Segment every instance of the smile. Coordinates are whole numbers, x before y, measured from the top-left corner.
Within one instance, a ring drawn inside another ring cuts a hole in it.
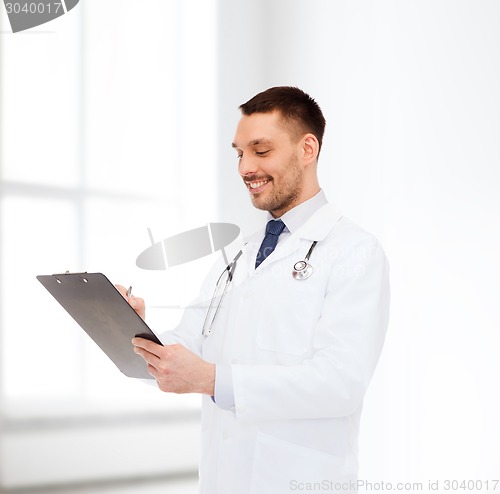
[[[248,184],[250,188],[255,189],[260,187],[267,183],[268,182],[267,180],[265,181],[256,182],[248,183]]]
[[[265,179],[267,180],[249,181],[245,181],[245,183],[250,191],[252,193],[256,193],[261,191],[269,182],[269,180]]]

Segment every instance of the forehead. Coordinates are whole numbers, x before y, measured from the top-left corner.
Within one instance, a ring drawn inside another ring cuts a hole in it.
[[[289,143],[291,140],[291,136],[279,112],[270,112],[268,113],[254,113],[251,115],[243,115],[240,120],[237,127],[233,143],[233,147],[243,147],[253,145],[268,143]]]

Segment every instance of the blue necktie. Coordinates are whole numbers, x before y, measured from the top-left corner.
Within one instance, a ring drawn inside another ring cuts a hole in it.
[[[260,247],[256,258],[255,267],[256,268],[273,252],[277,244],[279,235],[284,231],[285,225],[282,220],[272,220],[267,223],[266,229],[266,234],[262,243]]]

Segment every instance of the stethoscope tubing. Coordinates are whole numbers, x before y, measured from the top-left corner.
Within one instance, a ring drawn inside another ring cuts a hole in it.
[[[210,335],[212,331],[212,326],[228,287],[232,281],[237,262],[244,251],[240,250],[233,260],[228,264],[219,277],[216,285],[209,309],[206,316],[202,331],[202,335],[206,337]],[[296,280],[303,280],[309,278],[313,271],[313,267],[308,263],[312,253],[318,241],[313,241],[313,242],[304,259],[295,263],[293,268],[292,275]],[[215,293],[217,292],[217,288],[222,278],[227,271],[228,274],[224,289],[220,298],[217,302],[215,299]],[[210,321],[210,316],[215,302],[217,303],[214,313]]]

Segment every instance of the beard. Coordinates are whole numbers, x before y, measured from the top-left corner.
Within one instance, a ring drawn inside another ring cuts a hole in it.
[[[279,178],[278,184],[275,178],[270,176],[261,178],[269,180],[269,189],[257,194],[251,196],[252,204],[259,209],[269,211],[273,216],[278,217],[282,215],[296,205],[300,197],[302,191],[304,178],[303,177],[304,173],[299,166],[297,158],[295,157],[291,159],[287,173]]]

